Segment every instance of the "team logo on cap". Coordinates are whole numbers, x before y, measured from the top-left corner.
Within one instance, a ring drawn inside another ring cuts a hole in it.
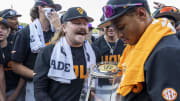
[[[77,11],[82,15],[84,12],[85,11],[81,8],[77,8]]]
[[[162,95],[164,99],[168,101],[172,101],[176,99],[177,97],[177,93],[175,89],[171,88],[167,88],[163,90]]]
[[[0,21],[4,20],[2,19],[4,18],[0,17]]]

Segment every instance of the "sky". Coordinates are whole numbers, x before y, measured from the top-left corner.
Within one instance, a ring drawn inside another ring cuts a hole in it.
[[[94,22],[92,22],[92,25],[95,27],[100,24],[100,18],[102,15],[102,7],[106,4],[108,0],[52,0],[56,3],[58,3],[62,5],[62,11],[66,11],[68,8],[73,7],[81,7],[86,10],[87,14],[91,17],[94,18]],[[19,18],[20,23],[21,22],[28,23],[32,22],[30,20],[30,16],[29,14],[30,10],[33,6],[35,2],[34,0],[3,0],[0,4],[0,11],[4,9],[10,8],[12,7],[20,14],[22,14],[22,17]],[[153,12],[156,10],[152,7],[154,6],[153,2],[156,1],[161,2],[169,6],[174,6],[178,8],[180,8],[178,4],[180,4],[180,0],[148,0],[150,7],[151,12]]]

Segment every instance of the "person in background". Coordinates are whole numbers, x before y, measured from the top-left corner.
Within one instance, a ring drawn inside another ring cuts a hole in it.
[[[80,7],[70,7],[63,15],[61,21],[62,21],[61,30],[59,33],[56,33],[52,40],[51,44],[43,49],[38,55],[35,65],[34,71],[36,74],[33,79],[34,83],[35,96],[36,100],[37,101],[79,101],[81,93],[81,91],[83,87],[84,80],[87,76],[87,71],[88,67],[95,64],[95,60],[96,60],[94,52],[91,46],[87,40],[85,40],[86,36],[88,33],[88,23],[93,21],[93,19],[87,15],[86,11]]]
[[[111,26],[107,26],[103,29],[105,30],[105,35],[100,36],[98,39],[93,42],[92,46],[96,54],[96,62],[113,62],[118,63],[121,55],[122,55],[123,50],[125,47],[124,43],[123,42],[123,41],[118,38],[118,34],[115,32],[114,28],[110,25]]]
[[[19,78],[21,77],[20,76],[16,74],[12,71],[11,60],[11,53],[13,46],[13,44],[9,42],[8,41],[7,39],[10,32],[10,28],[8,24],[7,20],[3,19],[5,18],[0,17],[1,22],[0,20],[1,25],[0,30],[1,28],[0,33],[0,47],[1,45],[4,61],[3,65],[5,73],[6,89],[6,101],[24,101],[23,96],[21,96],[22,89],[24,86],[24,80]]]
[[[175,25],[179,20],[180,22],[180,13],[178,9],[178,8],[171,6],[164,6],[160,8],[155,11],[152,16],[155,18],[168,18],[166,19],[170,20],[171,24],[175,27]]]
[[[49,42],[51,38],[54,34],[54,32],[59,31],[60,23],[60,21],[57,13],[55,12],[61,9],[61,6],[58,4],[53,4],[55,3],[51,0],[36,0],[34,5],[33,12],[35,16],[33,22],[21,30],[17,33],[18,35],[15,41],[15,44],[13,49],[11,58],[12,58],[12,68],[14,72],[20,75],[27,81],[26,84],[26,90],[25,101],[35,101],[34,96],[34,89],[32,80],[35,73],[33,71],[34,65],[36,58],[37,54],[39,53],[42,48],[49,44]]]
[[[4,71],[3,64],[4,63],[2,50],[0,47],[0,82],[1,80],[0,85],[0,101],[5,101],[5,88],[6,90],[5,81]]]
[[[5,92],[6,88],[5,83],[5,78],[3,64],[4,63],[3,54],[1,47],[0,48],[0,82],[1,80],[0,85],[0,101],[5,101]],[[6,33],[5,29],[6,31],[8,24],[7,26],[7,21],[1,17],[0,18],[0,33],[4,33],[4,30]]]
[[[177,32],[177,35],[180,39],[180,31],[179,33],[180,27],[180,14],[179,9],[171,6],[166,6],[165,4],[158,2],[154,2],[155,5],[154,8],[157,9],[154,13],[153,16],[158,18],[161,17],[168,18],[171,22],[172,24],[175,28]]]
[[[16,37],[16,33],[19,29],[18,28],[19,25],[18,18],[22,16],[22,15],[17,13],[14,9],[5,9],[0,12],[0,16],[4,18],[8,21],[8,24],[11,30],[10,29],[10,33],[8,37],[8,41],[13,44],[14,44],[15,39]]]
[[[96,39],[92,34],[93,34],[92,31],[94,28],[92,25],[93,24],[88,23],[88,34],[86,36],[86,40],[88,40],[91,45]]]
[[[157,19],[153,19],[151,16],[147,0],[109,0],[106,6],[103,7],[103,11],[106,18],[101,27],[109,26],[109,24],[113,25],[119,36],[127,45],[123,52],[118,68],[123,69],[123,73],[120,85],[117,93],[122,95],[121,101],[180,101],[179,93],[180,95],[180,89],[179,91],[180,84],[178,76],[180,76],[180,56],[179,58],[180,52],[180,41],[177,37],[175,33],[176,32],[169,20],[161,18]],[[110,11],[117,11],[115,12],[107,13]]]

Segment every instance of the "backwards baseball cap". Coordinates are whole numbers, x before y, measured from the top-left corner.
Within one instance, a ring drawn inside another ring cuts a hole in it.
[[[107,3],[107,5],[103,7],[103,11],[104,21],[102,21],[102,23],[98,26],[101,28],[107,26],[109,26],[111,24],[111,20],[112,20],[120,16],[121,16],[126,13],[129,9],[134,7],[137,6],[141,6],[145,4],[143,3],[147,3],[147,0],[109,0]]]
[[[62,23],[73,20],[74,19],[81,18],[85,18],[88,22],[92,22],[93,20],[93,18],[89,17],[86,12],[85,10],[80,7],[73,7],[71,8],[70,8],[63,14],[62,19]]]
[[[0,16],[6,19],[7,18],[17,17],[21,17],[22,15],[17,13],[15,10],[11,9],[6,9],[0,12]]]
[[[52,7],[57,11],[61,10],[61,5],[59,4],[53,4],[55,3],[51,0],[36,0],[35,3],[34,7],[35,5],[35,7],[40,6],[51,6]]]
[[[156,18],[164,17],[171,18],[174,20],[176,21],[174,22],[176,22],[180,21],[180,14],[179,10],[175,7],[171,6],[165,6],[163,7],[162,7],[158,9],[154,12],[152,16]]]
[[[8,28],[9,28],[7,20],[1,17],[0,18],[0,24],[2,24],[6,26]]]

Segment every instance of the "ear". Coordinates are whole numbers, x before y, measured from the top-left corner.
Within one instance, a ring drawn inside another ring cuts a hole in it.
[[[145,8],[141,7],[137,8],[136,12],[136,16],[142,21],[146,19],[148,16],[148,14]]]
[[[38,6],[38,11],[39,13],[43,12],[43,7],[42,6]]]
[[[66,33],[66,24],[62,24],[62,28],[65,33]]]

